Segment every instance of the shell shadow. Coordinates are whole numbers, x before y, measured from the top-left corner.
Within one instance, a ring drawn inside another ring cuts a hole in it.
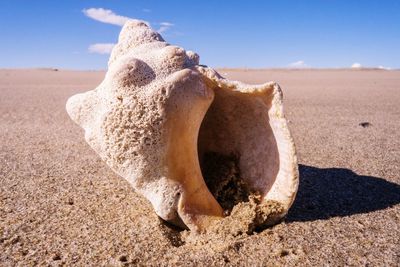
[[[295,201],[286,219],[286,222],[305,221],[311,221],[324,219],[328,219],[332,217],[341,217],[371,212],[384,209],[400,203],[400,185],[387,181],[382,178],[376,177],[359,175],[348,169],[340,168],[320,168],[304,165],[299,165],[300,179],[300,183],[298,193]]]

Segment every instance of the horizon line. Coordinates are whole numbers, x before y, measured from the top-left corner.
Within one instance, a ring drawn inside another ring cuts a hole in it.
[[[261,70],[292,70],[296,71],[303,70],[352,70],[356,71],[369,70],[392,71],[399,71],[400,68],[392,69],[383,68],[375,67],[362,67],[358,68],[346,67],[303,67],[299,68],[289,67],[230,67],[224,66],[226,67],[210,67],[217,70],[256,70],[254,71]],[[47,67],[0,67],[0,70],[36,70],[59,71],[97,71],[101,72],[109,70],[108,68],[100,69],[87,69],[69,68]],[[209,68],[210,66],[205,65]]]

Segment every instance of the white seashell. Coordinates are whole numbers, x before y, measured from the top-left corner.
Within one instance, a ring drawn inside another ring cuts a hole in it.
[[[200,164],[211,152],[220,155],[234,155],[238,160],[240,175],[251,190],[259,192],[263,203],[271,200],[280,203],[282,209],[271,221],[276,222],[286,214],[294,199],[298,186],[298,169],[294,146],[282,109],[282,94],[278,85],[273,82],[257,85],[250,85],[225,79],[212,69],[199,65],[199,57],[196,53],[168,44],[144,22],[134,20],[126,23],[120,34],[118,43],[113,49],[109,62],[109,69],[102,83],[94,90],[72,96],[65,106],[71,118],[84,129],[86,141],[115,172],[126,179],[139,192],[149,200],[160,217],[176,225],[194,230],[206,229],[213,221],[223,217],[223,210],[208,188],[203,177]]]

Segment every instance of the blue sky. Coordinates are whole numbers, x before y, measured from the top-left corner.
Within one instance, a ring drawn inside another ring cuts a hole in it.
[[[313,67],[317,68],[348,67],[356,63],[366,67],[377,67],[400,68],[400,1],[390,0],[296,1],[139,1],[118,0],[97,1],[57,0],[0,0],[0,68],[39,67],[52,67],[74,69],[105,69],[109,54],[104,54],[117,39],[122,23],[126,17],[147,20],[155,30],[159,30],[168,42],[195,51],[200,55],[201,63],[215,67]]]

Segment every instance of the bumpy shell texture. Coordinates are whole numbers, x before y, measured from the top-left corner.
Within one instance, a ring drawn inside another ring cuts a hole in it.
[[[199,64],[199,56],[195,53],[166,43],[161,36],[142,21],[133,20],[126,23],[120,34],[118,43],[114,48],[109,60],[109,69],[102,83],[94,90],[72,96],[66,104],[67,112],[74,121],[84,129],[86,141],[115,172],[126,179],[134,189],[147,198],[161,218],[176,225],[194,230],[205,229],[213,221],[223,217],[223,210],[208,188],[204,180],[199,160],[210,151],[226,155],[235,154],[240,156],[239,166],[243,179],[262,195],[262,201],[274,200],[280,203],[283,208],[276,221],[285,216],[295,197],[298,186],[298,170],[294,146],[282,109],[282,94],[278,84],[271,82],[259,85],[250,85],[225,79],[212,69]]]

